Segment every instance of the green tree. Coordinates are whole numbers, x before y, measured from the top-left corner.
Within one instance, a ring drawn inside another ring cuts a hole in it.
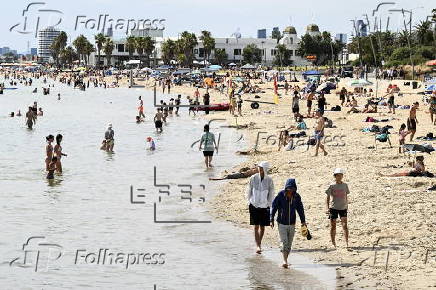
[[[83,35],[79,35],[73,42],[73,45],[75,48],[79,58],[79,60],[85,60],[87,51],[87,42],[88,42],[87,38]]]
[[[100,67],[101,51],[103,47],[104,43],[106,40],[105,36],[101,33],[100,33],[96,35],[95,36],[95,41],[97,49],[98,56],[97,67]]]
[[[107,65],[110,66],[111,64],[112,53],[114,49],[115,46],[113,42],[110,38],[106,38],[106,39],[103,46],[103,50],[105,54],[107,61]]]
[[[434,41],[433,37],[432,24],[430,21],[422,21],[414,27],[418,44],[423,45],[431,45]]]
[[[215,61],[220,65],[223,65],[227,59],[228,58],[228,54],[226,53],[225,49],[215,49],[214,52]]]
[[[95,52],[95,49],[93,44],[87,40],[86,39],[85,51],[84,49],[85,57],[85,63],[88,64],[89,62],[89,58],[92,52]]]
[[[242,54],[244,62],[245,63],[251,63],[249,64],[260,63],[262,60],[262,51],[254,44],[249,44],[243,49]]]
[[[169,39],[165,41],[164,41],[161,46],[161,56],[163,63],[169,65],[171,61],[171,60],[175,59],[176,51],[176,45],[175,41]]]
[[[271,36],[272,38],[277,40],[277,43],[279,43],[279,42],[282,37],[281,32],[278,30],[273,30]]]
[[[129,58],[131,59],[136,50],[137,45],[136,38],[137,37],[132,36],[128,36],[130,37],[127,37],[125,46],[129,54]]]
[[[286,46],[282,44],[278,44],[276,47],[276,53],[274,59],[274,64],[278,66],[287,66],[292,64],[291,56],[291,52]]]
[[[64,49],[63,49],[61,53],[61,57],[60,57],[62,62],[72,66],[75,59],[76,61],[77,57],[78,59],[77,54],[74,49],[70,46],[69,46]]]
[[[194,59],[194,51],[193,53],[194,48],[198,43],[197,39],[194,33],[191,33],[187,31],[184,31],[176,42],[176,48],[178,53],[178,57],[179,63],[181,59],[180,54],[184,54],[185,57],[183,59],[184,61],[180,63],[186,66],[192,66],[192,63]]]
[[[66,46],[68,37],[67,36],[67,35],[63,30],[53,41],[50,47],[51,53],[55,61],[57,66],[59,66],[59,61],[60,55],[62,51]]]
[[[214,39],[209,31],[201,31],[201,36],[198,38],[203,42],[204,54],[204,61],[207,59],[209,62],[211,52],[212,52],[215,47],[215,39]]]

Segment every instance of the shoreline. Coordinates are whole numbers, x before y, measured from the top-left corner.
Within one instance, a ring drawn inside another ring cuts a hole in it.
[[[425,192],[427,188],[432,186],[431,180],[421,177],[411,178],[405,177],[398,185],[395,179],[385,179],[377,176],[374,169],[386,170],[386,161],[396,167],[406,167],[398,153],[397,149],[388,149],[382,144],[378,150],[363,148],[374,144],[373,137],[365,134],[356,129],[368,124],[356,119],[362,119],[367,115],[382,118],[391,116],[385,107],[380,114],[355,114],[347,115],[343,112],[327,112],[326,116],[332,120],[337,127],[328,131],[339,131],[339,135],[344,133],[347,144],[346,148],[326,147],[330,156],[315,158],[311,156],[314,149],[294,155],[292,151],[277,151],[277,146],[269,144],[260,144],[257,154],[249,155],[246,161],[227,171],[235,171],[244,166],[250,166],[260,160],[269,160],[272,165],[272,174],[277,192],[288,176],[296,177],[306,209],[309,229],[314,237],[312,241],[302,241],[301,237],[294,240],[295,252],[302,254],[318,263],[335,267],[337,275],[337,288],[347,287],[360,288],[364,287],[398,289],[422,288],[436,286],[436,282],[423,278],[431,272],[431,264],[416,263],[412,260],[396,261],[388,265],[390,271],[385,271],[386,265],[382,262],[372,263],[376,254],[382,259],[386,259],[386,250],[382,253],[375,250],[382,249],[387,245],[373,246],[381,236],[394,236],[392,243],[410,244],[403,251],[419,251],[421,259],[423,242],[415,243],[419,234],[415,233],[414,237],[403,237],[400,233],[402,220],[394,226],[383,227],[384,219],[389,218],[389,212],[396,208],[404,208],[401,202],[395,201],[391,208],[387,203],[384,207],[374,194],[381,191],[376,182],[388,182],[384,189],[390,192],[385,201],[390,202],[408,186],[412,186],[416,192]],[[332,249],[329,242],[328,221],[323,211],[325,187],[332,181],[331,172],[337,166],[347,168],[345,180],[351,187],[352,197],[359,200],[350,202],[351,218],[349,222],[351,252],[345,249],[341,227],[337,227],[337,250]],[[254,128],[234,129],[244,134],[248,145],[252,145],[256,142],[258,130],[266,132],[265,137],[271,134],[276,134],[283,126],[283,119],[288,127],[292,122],[290,96],[282,96],[279,106],[262,104],[259,110],[250,110],[244,102],[243,116],[237,119],[238,125],[247,125],[254,122]],[[210,205],[211,213],[215,218],[229,222],[239,227],[250,229],[244,195],[247,179],[226,180],[219,186],[220,190]],[[421,225],[431,226],[432,206],[434,202],[428,201],[429,212],[422,212],[420,216],[416,211],[407,213],[408,217],[416,216],[406,225],[408,229],[414,228],[412,221],[419,220]],[[278,233],[267,228],[264,239],[264,248],[278,247]],[[228,125],[235,125],[235,119],[226,112],[213,112],[205,119],[216,118],[225,119]],[[399,80],[394,82],[407,92],[397,103],[406,104],[421,97],[408,93]],[[397,130],[398,124],[405,121],[408,110],[399,110],[391,122],[395,122],[393,132]],[[193,96],[194,87],[172,87],[172,93]],[[228,98],[211,89],[211,101],[218,103]],[[329,106],[339,104],[338,97],[334,94],[326,95]],[[371,213],[359,218],[361,211],[375,208],[380,209],[371,220]],[[429,155],[426,162],[432,168],[436,167],[436,160]],[[311,177],[321,178],[319,186],[311,186]],[[387,81],[379,81],[379,95],[383,95],[383,91]],[[426,126],[429,117],[419,111],[419,117]],[[427,239],[430,247],[436,242],[434,236]],[[421,125],[416,136],[426,136]],[[392,145],[396,148],[396,138],[392,135]],[[313,176],[308,178],[302,171],[310,172]],[[272,94],[272,89],[265,88],[266,94]],[[368,172],[363,179],[359,171]],[[365,219],[377,224],[371,227]],[[420,284],[416,285],[417,277],[422,277]],[[431,198],[431,193],[426,192],[426,200]],[[314,120],[308,119],[308,129]],[[359,195],[366,190],[365,199]],[[353,124],[352,128],[347,128],[349,121]],[[300,100],[300,108],[306,108]],[[422,106],[421,111],[426,111],[426,107]],[[366,199],[362,205],[358,205],[362,200]],[[375,166],[370,165],[367,161],[373,162]],[[283,156],[290,159],[287,163]],[[341,152],[345,148],[345,157]],[[261,100],[267,100],[263,95]],[[316,191],[315,197],[311,191]],[[336,159],[343,159],[340,163]]]
[[[286,179],[292,176],[296,179],[305,207],[308,226],[313,238],[310,242],[298,237],[294,240],[294,252],[301,254],[317,263],[336,267],[336,287],[401,289],[436,287],[436,281],[428,278],[436,261],[430,252],[430,263],[422,263],[428,249],[436,248],[435,226],[436,204],[431,191],[426,190],[433,185],[432,180],[424,177],[411,177],[385,178],[378,176],[377,172],[395,173],[406,169],[410,156],[398,154],[396,133],[400,124],[407,120],[408,110],[398,109],[396,115],[388,114],[386,106],[374,114],[348,114],[344,111],[338,112],[326,111],[326,116],[333,121],[336,128],[326,129],[326,134],[344,136],[344,145],[328,144],[326,148],[329,153],[327,157],[313,157],[313,147],[308,150],[277,151],[277,145],[265,139],[294,123],[291,111],[291,95],[282,95],[279,105],[262,104],[258,110],[251,110],[244,101],[243,117],[233,118],[226,112],[213,112],[208,116],[200,112],[202,119],[221,118],[228,124],[251,125],[246,128],[234,130],[243,133],[247,144],[251,149],[261,133],[261,141],[258,145],[258,154],[248,155],[246,161],[227,170],[236,170],[244,166],[251,166],[260,160],[269,160],[272,166],[271,174],[277,191],[281,189]],[[332,181],[332,172],[335,167],[346,168],[345,182],[349,184],[351,193],[349,210],[350,252],[345,249],[341,226],[337,228],[337,249],[331,248],[329,238],[329,223],[324,211],[325,189]],[[218,190],[208,208],[212,217],[242,228],[251,228],[248,224],[248,212],[244,196],[247,179],[227,180],[217,186]],[[374,144],[374,135],[359,131],[364,127],[369,127],[374,124],[361,122],[367,116],[390,119],[388,123],[377,123],[377,125],[393,124],[391,141],[394,148],[388,148],[385,143],[379,143],[377,149],[371,148]],[[435,127],[429,126],[428,107],[422,105],[422,99],[416,92],[402,85],[403,79],[391,82],[399,85],[405,96],[396,98],[397,104],[411,104],[414,100],[421,103],[417,136],[424,136]],[[266,229],[263,248],[278,247],[278,234],[276,230]],[[195,87],[173,86],[170,94],[182,94],[183,98],[193,95]],[[211,103],[219,103],[227,100],[227,96],[210,89]],[[262,86],[266,93],[261,95],[261,101],[271,101],[273,92],[270,82]],[[436,157],[425,154],[426,165],[433,173],[436,168]],[[339,99],[334,92],[326,96],[329,107],[339,104]],[[383,92],[388,82],[381,80],[379,86],[379,92]],[[306,110],[305,101],[300,100],[301,112]],[[308,128],[312,128],[314,120],[307,118]],[[144,82],[144,89],[153,91],[153,87]],[[391,255],[389,265],[385,261],[389,250]],[[124,78],[119,87],[128,85]],[[359,106],[364,102],[363,98],[358,98]],[[309,136],[314,132],[310,129],[306,131]],[[346,86],[347,80],[337,87]],[[249,98],[253,99],[254,94],[248,94]],[[202,95],[206,90],[200,89]]]

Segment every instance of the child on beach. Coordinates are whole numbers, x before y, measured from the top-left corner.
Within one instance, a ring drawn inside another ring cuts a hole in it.
[[[154,151],[156,148],[154,140],[150,137],[147,137],[146,142],[147,140],[147,149],[151,151]]]
[[[410,134],[410,131],[406,130],[406,126],[404,123],[400,126],[399,135],[399,153],[402,153],[402,148],[405,143],[405,139],[408,134]]]
[[[100,150],[107,150],[107,144],[106,140],[103,140],[101,145]]]
[[[341,222],[347,247],[348,249],[349,230],[348,232],[347,220],[348,198],[349,190],[348,185],[342,181],[344,173],[344,170],[340,168],[335,168],[333,175],[335,179],[335,183],[331,184],[326,191],[327,196],[326,199],[326,212],[329,216],[330,222],[330,231],[331,241],[334,247],[336,247],[335,237],[336,235],[336,221],[339,215]]]

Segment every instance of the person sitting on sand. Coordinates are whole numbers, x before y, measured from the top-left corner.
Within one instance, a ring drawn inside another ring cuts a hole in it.
[[[242,168],[236,173],[228,174],[220,178],[209,178],[209,180],[218,181],[216,180],[235,179],[239,179],[246,178],[250,177],[255,174],[259,172],[258,171],[257,167],[250,168],[246,167]]]
[[[387,177],[399,177],[408,176],[415,177],[422,176],[429,177],[433,177],[435,176],[431,173],[425,170],[424,160],[424,156],[420,155],[416,157],[416,162],[412,163],[412,165],[413,169],[408,171],[392,174],[388,175],[380,173],[379,174],[380,176]]]
[[[272,203],[271,213],[270,216],[271,228],[274,228],[274,217],[277,212],[277,217],[278,229],[281,242],[282,245],[281,250],[283,257],[282,268],[288,268],[288,257],[291,250],[295,232],[296,214],[297,211],[302,225],[306,227],[304,208],[300,195],[297,192],[297,187],[295,179],[287,179],[284,190],[281,190],[274,199]]]
[[[348,243],[349,233],[347,223],[348,197],[348,195],[350,192],[347,184],[342,181],[344,173],[344,170],[340,168],[335,168],[333,175],[335,179],[335,183],[331,184],[326,191],[327,196],[326,199],[326,213],[328,214],[330,221],[330,231],[331,241],[334,247],[336,247],[335,237],[336,235],[336,221],[339,215],[343,229],[347,248],[348,248]]]

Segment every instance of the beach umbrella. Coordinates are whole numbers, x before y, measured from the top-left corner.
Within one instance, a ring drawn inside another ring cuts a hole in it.
[[[219,65],[210,65],[208,68],[211,70],[219,70],[223,68]]]
[[[354,80],[349,83],[349,86],[354,87],[363,87],[372,85],[373,83],[368,81],[364,79],[356,79],[358,80]]]
[[[236,66],[236,64],[235,63],[232,63],[228,64],[228,66]]]
[[[242,66],[241,69],[255,69],[257,68],[253,65],[249,64],[246,64]]]

